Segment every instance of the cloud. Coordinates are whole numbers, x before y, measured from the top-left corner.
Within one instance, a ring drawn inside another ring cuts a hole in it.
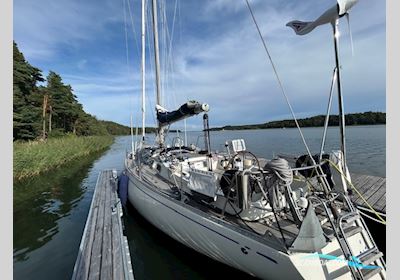
[[[77,64],[78,69],[83,70],[87,64],[88,61],[85,59],[81,59],[83,60],[80,60]]]
[[[289,111],[279,90],[272,69],[251,21],[245,22],[244,18],[236,18],[231,26],[223,26],[223,30],[219,30],[220,37],[211,36],[198,39],[186,40],[185,46],[179,49],[178,68],[184,79],[182,92],[196,96],[200,96],[213,105],[211,114],[217,125],[236,123],[247,123],[262,122],[275,119],[279,116],[287,116]],[[294,6],[289,5],[279,11],[265,6],[258,11],[256,15],[281,79],[292,104],[299,116],[307,116],[325,111],[331,76],[334,66],[331,30],[329,26],[320,27],[307,37],[296,36],[284,26],[286,22],[294,18]],[[377,28],[384,20],[384,9],[379,16],[374,13],[376,21],[372,22],[364,20],[365,14],[359,12],[352,18],[352,22],[360,21],[358,25],[353,23],[353,34],[357,48],[355,58],[349,57],[349,44],[347,38],[342,37],[343,61],[343,81],[346,86],[346,99],[353,100],[362,96],[365,108],[374,107],[378,100],[380,110],[384,110],[384,95],[385,72],[384,28]],[[220,1],[212,5],[222,5],[227,1]],[[372,3],[369,12],[378,5]],[[376,28],[375,32],[364,32]],[[345,108],[353,108],[353,103]],[[309,16],[312,18],[318,15],[318,10],[315,15]],[[342,29],[346,26],[342,20]],[[221,13],[219,19],[223,20]]]
[[[175,23],[170,17],[168,24],[169,30],[160,31],[160,39],[172,37],[172,25],[175,25],[172,59],[162,60],[164,99],[164,107],[173,110],[189,99],[197,99],[211,104],[210,121],[212,126],[235,124],[258,123],[291,117],[271,66],[244,1],[213,0],[207,1],[182,0],[178,2],[178,10]],[[66,82],[72,85],[76,94],[86,110],[102,119],[108,119],[128,124],[133,105],[140,116],[141,75],[140,70],[140,53],[135,44],[132,29],[128,26],[128,50],[129,72],[126,62],[124,23],[122,8],[123,2],[107,0],[95,1],[62,0],[58,1],[42,0],[34,1],[16,0],[14,10],[14,35],[22,45],[23,52],[43,70],[52,69],[60,73]],[[251,0],[251,4],[262,33],[292,106],[299,117],[304,117],[325,112],[334,61],[331,26],[327,25],[319,27],[307,36],[297,36],[285,24],[292,19],[313,20],[336,1],[260,1]],[[356,56],[351,56],[349,37],[345,19],[341,20],[340,52],[342,60],[342,77],[346,112],[355,112],[371,110],[385,110],[385,7],[379,1],[365,0],[354,6],[350,18]],[[154,112],[155,96],[154,91],[153,58],[147,52],[147,125],[155,125]],[[137,33],[140,28],[140,1],[131,1]],[[188,119],[188,127],[200,128],[201,118]],[[172,16],[175,6],[175,1],[167,1],[166,11]],[[161,45],[161,51],[165,54],[168,43]]]
[[[53,1],[51,0],[38,0],[34,1],[18,0],[14,0],[14,37],[23,47],[25,55],[29,59],[49,59],[59,54],[58,49],[62,46],[66,46],[69,48],[77,48],[83,42],[92,40],[103,33],[107,33],[108,24],[123,20],[119,15],[122,8],[122,4],[117,6],[115,1],[101,1],[101,5],[96,5],[96,1],[62,0]]]

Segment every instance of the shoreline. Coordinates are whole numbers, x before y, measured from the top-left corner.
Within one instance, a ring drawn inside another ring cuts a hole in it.
[[[344,118],[346,126],[361,125],[361,126],[368,125],[375,125],[386,124],[386,112],[377,112],[367,111],[369,112],[357,113],[349,113],[345,114]],[[235,125],[226,125],[219,127],[210,128],[210,131],[221,130],[234,130],[257,129],[280,128],[296,128],[296,125],[293,119],[285,119],[283,120],[270,121],[262,123]],[[324,127],[326,120],[326,115],[317,115],[310,117],[302,118],[298,118],[297,121],[300,127]],[[340,115],[329,115],[329,121],[328,126],[339,126],[341,121]]]
[[[14,143],[13,146],[13,181],[20,181],[31,176],[36,176],[48,171],[61,167],[65,164],[72,161],[91,154],[108,149],[114,141],[114,136],[106,135],[108,136],[66,136],[58,138],[51,138],[44,142],[35,141]]]
[[[211,128],[208,130],[212,132],[215,131],[231,131],[252,130],[260,130],[281,129],[297,129],[297,127],[295,126],[287,127],[283,126],[285,127],[258,127],[240,128],[234,127],[236,128]],[[377,126],[384,126],[387,124],[385,123],[380,123],[378,124],[362,124],[346,125],[346,127],[358,127]],[[322,128],[325,126],[300,126],[301,129],[306,128]],[[337,125],[329,125],[328,128],[339,128],[339,126]],[[198,130],[200,131],[187,131],[190,132],[202,132],[202,130]]]

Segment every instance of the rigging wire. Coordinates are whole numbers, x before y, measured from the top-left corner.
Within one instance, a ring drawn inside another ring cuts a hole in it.
[[[127,24],[126,13],[126,8],[127,6],[131,25],[132,36],[134,40],[137,52],[139,55],[140,51],[139,46],[137,38],[138,37],[135,26],[133,18],[133,14],[131,6],[130,0],[125,0],[124,0],[124,16],[125,24]],[[135,133],[137,138],[138,133],[138,129],[140,116],[140,112],[138,110],[134,119],[133,124],[135,125],[136,129],[135,128],[136,132]],[[133,109],[135,108],[135,104],[134,95],[133,98]],[[126,36],[126,40],[128,41],[128,36]],[[126,5],[125,2],[125,1],[126,1]],[[133,7],[133,2],[132,5]]]
[[[174,11],[173,17],[172,28],[171,36],[169,44],[169,52],[171,55],[172,46],[173,36],[174,38],[175,25],[177,9],[177,6],[178,0],[175,0]]]
[[[152,40],[150,39],[150,35],[153,36],[153,32],[151,27],[149,21],[146,22],[147,26],[146,27],[148,31],[147,34],[147,47],[149,51],[149,53],[154,53],[154,48],[152,44]],[[157,126],[157,122],[155,116],[155,107],[152,101],[152,98],[148,98],[149,104],[150,102],[150,107],[151,115],[156,126]],[[153,77],[154,75],[154,71],[155,67],[153,59],[149,59],[150,65],[150,77]],[[151,9],[147,9],[147,18],[151,18]],[[154,93],[153,96],[155,96],[155,87],[153,86]],[[146,97],[147,95],[147,91],[146,93]]]
[[[292,107],[287,96],[282,83],[277,72],[275,65],[270,54],[265,41],[253,12],[253,11],[248,0],[245,0],[250,13],[259,35],[265,50],[270,61],[275,75],[277,79],[279,86],[285,98],[287,104],[290,110],[292,116],[294,120],[306,149],[311,159],[314,161],[310,150],[307,144],[296,117]]]
[[[177,17],[179,19],[180,12],[179,8],[181,3],[177,0],[173,3],[173,11],[172,24],[168,22],[167,13],[168,8],[166,0],[159,1],[160,15],[160,51],[162,54],[161,68],[162,80],[161,79],[162,87],[163,107],[167,108],[170,107],[177,107],[176,89],[176,85],[175,78],[176,80],[174,65],[174,53],[172,49]],[[165,98],[167,91],[170,98],[167,99]],[[167,132],[166,133],[166,137],[168,137]]]
[[[126,1],[130,2],[128,1],[130,0],[123,0],[123,5],[124,23],[125,39],[126,59],[127,68],[129,75],[131,71],[131,69],[129,59],[129,54],[128,37],[128,33],[126,9],[127,4]],[[134,146],[133,141],[133,113],[135,101],[134,96],[132,96],[132,109],[130,118],[131,134],[131,139],[132,143],[131,144],[132,148],[132,152],[134,152],[133,149]],[[136,121],[135,121],[136,129],[137,131],[137,128]],[[136,43],[136,37],[134,36]],[[135,118],[137,121],[139,118]]]
[[[174,65],[173,63],[174,59],[172,49],[172,44],[174,36],[176,18],[177,8],[178,4],[177,6],[178,1],[176,0],[175,1],[173,18],[171,35],[169,35],[169,32],[167,33],[169,38],[168,43],[167,51],[168,53],[167,57],[169,68],[170,66],[170,73],[172,73],[171,84],[171,90],[174,103],[174,106],[177,106],[176,95],[175,80],[174,71]]]
[[[179,44],[182,45],[182,31],[181,20],[180,7],[181,5],[179,0],[175,0],[173,17],[171,34],[169,40],[169,50],[168,54],[170,70],[172,74],[171,81],[171,89],[174,105],[174,107],[178,105],[176,97],[178,94],[183,97],[185,101],[188,101],[189,99],[186,92],[177,92],[177,86],[176,75],[174,75],[175,71],[174,57],[173,46],[174,39],[176,31],[176,25],[179,33]],[[187,142],[187,131],[186,133],[187,128],[186,119],[185,119],[183,124],[183,128],[185,132],[185,138]],[[175,23],[178,19],[178,24]]]
[[[176,17],[179,0],[175,0],[174,7],[174,11],[172,25],[172,30],[170,34],[170,24],[167,18],[167,1],[160,1],[160,28],[161,32],[160,45],[160,50],[162,53],[161,69],[162,73],[162,87],[163,107],[167,108],[170,107],[176,107],[177,104],[176,99],[175,76],[173,75],[174,71],[173,56],[172,46],[173,36],[175,28]],[[168,91],[168,96],[172,98],[165,99],[166,93]],[[165,137],[168,138],[168,131],[165,131]]]
[[[125,0],[127,1],[127,5],[130,18],[132,30],[135,43],[136,47],[138,53],[140,53],[139,48],[139,46],[137,38],[137,33],[135,27],[134,21],[133,19],[133,15],[130,3],[130,0]]]
[[[159,8],[162,8],[162,19],[163,48],[162,48],[164,56],[163,67],[163,83],[164,97],[166,91],[171,92],[172,100],[172,104],[170,103],[171,99],[165,100],[165,106],[170,106],[174,107],[177,105],[174,86],[173,87],[174,79],[170,77],[173,76],[174,71],[173,64],[173,60],[172,43],[175,25],[176,18],[177,0],[175,0],[172,26],[172,30],[170,34],[170,32],[168,20],[166,12],[167,10],[166,1],[160,2],[164,4]]]
[[[289,101],[289,99],[285,91],[282,83],[280,79],[274,63],[267,47],[266,42],[262,34],[252,9],[248,0],[245,0],[250,13],[259,35],[265,50],[269,59],[280,88],[282,93],[289,108],[292,116],[295,122],[295,123],[307,152],[313,164],[316,165],[316,162],[311,153],[303,134],[292,107]],[[323,187],[326,194],[329,194],[330,190],[329,188],[329,184],[326,179],[326,178],[322,176],[321,181]],[[317,174],[321,175],[324,173],[320,166],[317,166],[316,169]]]
[[[324,128],[321,144],[319,158],[319,162],[323,161],[322,160],[322,156],[324,149],[326,137],[327,129],[328,129],[329,121],[330,114],[332,101],[334,88],[336,79],[337,79],[337,69],[335,66],[333,73],[330,90],[329,98],[326,115],[325,119]]]
[[[181,3],[180,1],[176,1],[178,2],[177,6],[178,12],[178,26],[179,34],[178,41],[178,45],[182,46],[182,30],[183,30],[182,26],[181,9]],[[186,142],[187,140],[187,134],[186,136],[187,130],[187,124],[185,119],[184,127]],[[188,96],[185,90],[183,94],[184,96],[186,101],[190,101],[189,100]],[[175,88],[175,79],[173,79],[174,86]]]
[[[122,0],[123,2],[123,7],[124,21],[125,39],[126,56],[126,60],[128,71],[128,72],[130,71],[129,62],[129,56],[128,39],[127,27],[126,10],[126,0]]]
[[[161,53],[162,61],[160,62],[161,64],[161,73],[162,77],[161,81],[162,95],[161,97],[162,103],[164,107],[167,105],[164,97],[165,93],[165,89],[168,82],[166,76],[167,78],[167,69],[166,64],[167,66],[166,47],[166,39],[167,25],[166,12],[165,3],[164,1],[160,1],[160,19],[161,39],[160,37]]]

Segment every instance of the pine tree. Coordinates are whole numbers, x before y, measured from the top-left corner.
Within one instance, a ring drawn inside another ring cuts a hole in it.
[[[47,77],[47,85],[46,90],[49,95],[49,105],[51,106],[52,122],[52,127],[60,130],[64,133],[70,133],[68,132],[76,133],[76,124],[78,119],[82,114],[83,110],[82,105],[78,103],[77,98],[73,93],[73,91],[70,85],[65,85],[62,80],[61,76],[54,72],[50,71]]]
[[[79,136],[94,135],[106,135],[113,131],[113,126],[118,125],[112,122],[106,123],[100,121],[95,117],[86,113],[74,94],[71,86],[64,83],[60,75],[51,70],[47,77],[47,86],[37,84],[44,81],[41,70],[30,65],[19,50],[16,43],[13,41],[14,52],[13,56],[14,60],[13,79],[13,115],[14,139],[31,140],[38,138],[47,138],[47,132],[49,136],[60,136],[68,133],[72,133]]]
[[[38,121],[40,121],[40,112],[37,108],[37,96],[40,95],[37,86],[38,82],[44,81],[40,70],[30,65],[25,59],[23,55],[19,50],[15,42],[13,42],[13,129],[14,139],[34,139],[40,132],[40,128],[38,125]]]

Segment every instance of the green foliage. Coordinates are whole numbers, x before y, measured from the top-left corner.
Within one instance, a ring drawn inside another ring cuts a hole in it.
[[[346,125],[365,125],[386,124],[386,113],[378,112],[366,112],[362,113],[345,114],[345,121]],[[291,128],[296,127],[294,120],[282,120],[280,121],[273,121],[261,124],[260,124],[233,126],[230,125],[218,128],[213,128],[209,130],[215,131],[220,130],[238,130],[255,129],[278,128]],[[324,126],[325,119],[325,115],[318,115],[310,118],[298,119],[298,122],[301,127],[313,127]],[[338,115],[331,115],[329,121],[329,126],[339,126],[339,119]]]
[[[79,117],[83,112],[82,105],[77,102],[75,94],[73,94],[71,86],[64,84],[60,76],[54,72],[50,71],[47,77],[47,83],[46,92],[49,97],[52,114],[52,124],[54,127],[61,128],[66,132],[75,132],[76,128],[75,126],[77,121]]]
[[[129,127],[114,123],[115,122],[107,121],[100,121],[100,122],[106,129],[109,134],[114,135],[129,135],[130,133],[130,129]]]
[[[39,120],[40,122],[40,108],[38,112],[38,99],[40,95],[40,91],[36,85],[39,82],[44,81],[40,70],[30,65],[25,59],[22,53],[18,49],[14,41],[13,46],[13,122],[13,133],[15,139],[34,139],[39,132],[40,128]]]
[[[14,51],[13,57],[14,61],[13,78],[13,128],[14,140],[32,140],[45,137],[60,137],[70,133],[78,136],[101,135],[115,135],[119,134],[124,135],[129,134],[129,128],[113,122],[103,121],[96,120],[96,117],[84,112],[82,105],[78,102],[71,86],[64,83],[60,75],[51,70],[46,78],[47,84],[38,86],[38,82],[44,82],[41,71],[28,63],[14,41],[13,45]]]
[[[83,156],[86,156],[94,152],[103,150],[110,146],[113,141],[113,136],[98,136],[78,137],[72,134],[68,134],[63,137],[48,139],[46,142],[42,141],[18,141],[14,142],[13,147],[14,171],[14,179],[19,180],[31,176],[39,174],[43,172],[60,166],[65,163]]]
[[[51,138],[58,138],[63,137],[67,135],[64,131],[63,129],[57,128],[55,129],[54,129],[50,132],[48,133],[48,137]]]

